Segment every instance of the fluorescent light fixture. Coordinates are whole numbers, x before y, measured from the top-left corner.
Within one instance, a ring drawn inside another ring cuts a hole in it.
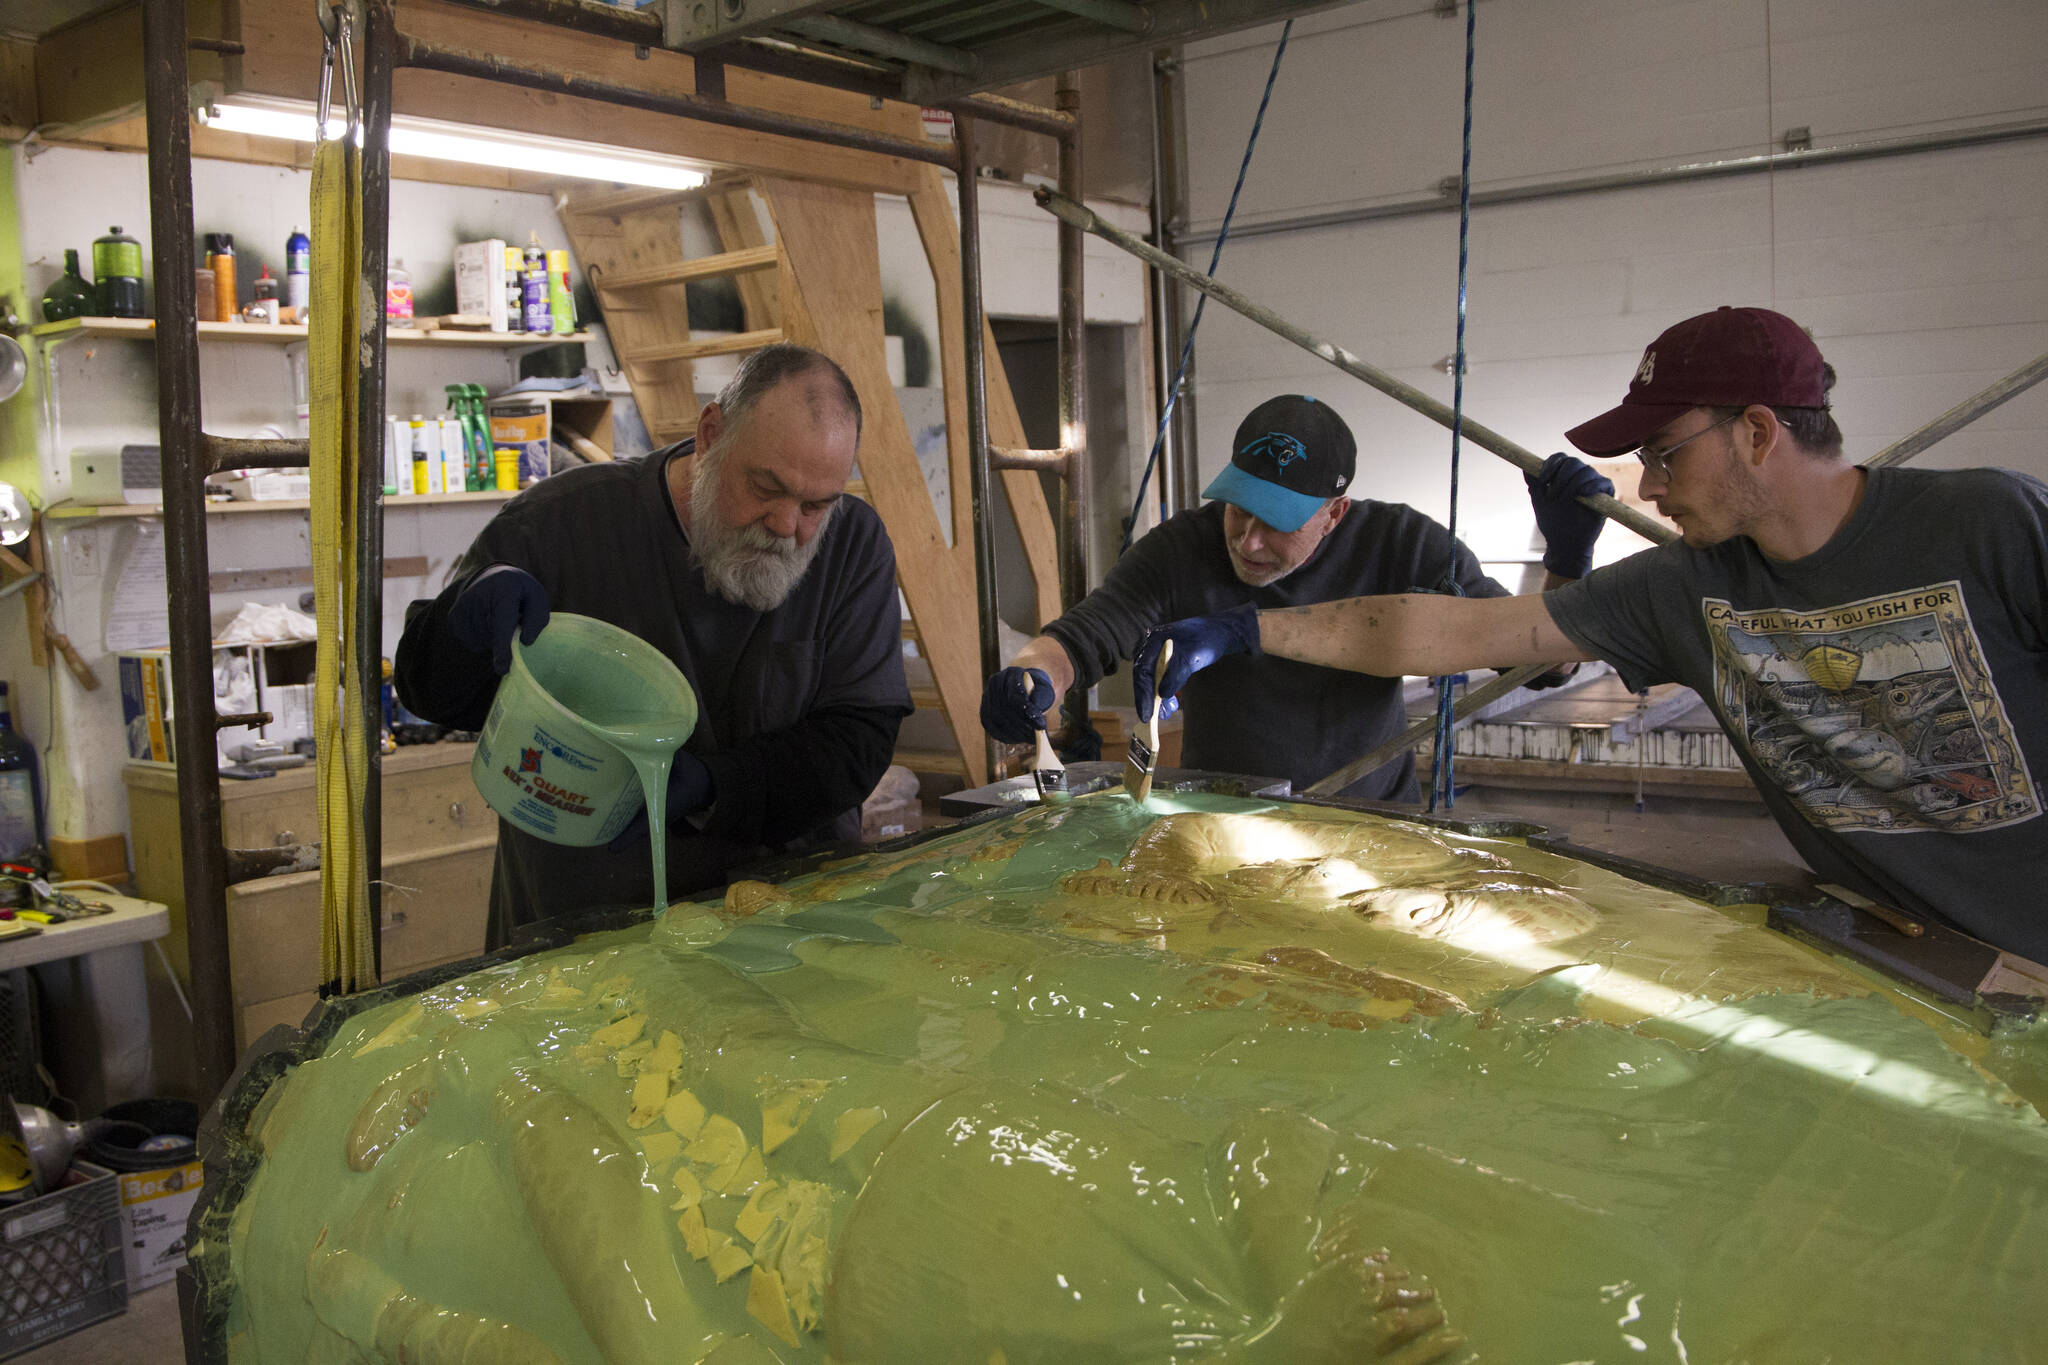
[[[676,189],[694,188],[708,180],[706,172],[677,159],[618,147],[550,137],[482,129],[406,116],[393,116],[390,137],[391,153],[608,182]],[[315,114],[310,104],[243,96],[205,106],[200,112],[201,122],[211,129],[253,136],[305,142],[315,141]],[[340,137],[345,123],[330,114],[328,136]]]

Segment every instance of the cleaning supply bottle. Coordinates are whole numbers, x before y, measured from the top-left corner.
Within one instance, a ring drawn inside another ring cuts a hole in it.
[[[442,492],[438,452],[430,441],[429,427],[422,415],[414,414],[409,423],[412,466],[413,490],[416,495]]]
[[[114,317],[144,317],[141,243],[124,234],[119,226],[112,226],[107,234],[93,242],[94,289],[98,315]],[[200,307],[203,312],[209,301],[200,300]]]
[[[553,329],[549,300],[549,289],[546,253],[540,244],[537,232],[533,232],[523,254],[522,271],[522,315],[525,331],[529,333],[550,333]]]
[[[253,301],[248,311],[244,313],[245,320],[275,323],[279,321],[278,283],[265,265],[252,286]]]
[[[46,321],[53,322],[92,314],[95,307],[93,291],[80,273],[77,249],[65,249],[65,270],[42,295],[41,310]]]
[[[235,321],[238,309],[238,293],[235,252],[232,233],[208,233],[204,239],[208,267],[215,274],[215,292],[211,320],[219,322]],[[204,316],[203,300],[199,312]]]
[[[572,295],[569,284],[569,252],[565,249],[553,249],[546,252],[549,286],[549,301],[552,329],[555,334],[566,334],[574,331],[576,323]]]
[[[286,242],[286,277],[285,306],[293,311],[293,320],[303,322],[310,302],[310,238],[296,226]]]
[[[7,683],[0,680],[0,861],[27,862],[32,851],[46,848],[39,768],[34,746],[13,729]]]
[[[413,327],[414,299],[409,272],[404,268],[402,259],[395,259],[387,269],[387,280],[385,310],[387,327],[408,328]]]
[[[504,250],[505,262],[505,287],[507,306],[508,331],[517,332],[524,331],[523,306],[523,252],[515,245],[507,245]]]

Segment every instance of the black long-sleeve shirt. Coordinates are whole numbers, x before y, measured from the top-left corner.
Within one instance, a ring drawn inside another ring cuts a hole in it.
[[[824,838],[858,838],[858,808],[889,764],[900,720],[911,708],[903,671],[893,548],[877,514],[854,498],[840,500],[811,566],[784,604],[764,614],[717,597],[706,585],[667,493],[667,464],[693,448],[688,441],[637,460],[584,466],[550,478],[510,502],[482,531],[437,599],[413,603],[395,661],[395,684],[403,704],[426,720],[480,730],[500,682],[487,655],[468,650],[450,636],[446,620],[455,599],[477,573],[495,564],[513,565],[533,575],[547,591],[551,608],[602,619],[651,643],[680,668],[699,697],[700,720],[685,748],[707,764],[717,796],[699,830],[677,819],[668,832],[668,884],[671,897],[718,886],[731,867],[774,850]],[[548,844],[502,822],[492,894],[494,944],[531,919],[604,905],[647,905],[652,897],[651,864],[645,848],[623,853]]]
[[[1213,502],[1171,518],[1134,544],[1111,570],[1102,586],[1044,630],[1063,645],[1078,671],[1077,685],[1089,686],[1132,656],[1148,628],[1251,603],[1262,610],[1307,605],[1362,595],[1443,590],[1451,566],[1465,597],[1508,596],[1508,590],[1482,573],[1475,557],[1442,526],[1406,505],[1357,500],[1305,564],[1275,584],[1253,589],[1237,578],[1229,560],[1223,524],[1225,503]],[[1212,771],[1287,778],[1301,791],[1405,729],[1401,678],[1384,678],[1261,655],[1228,657],[1195,674],[1183,690],[1182,764]],[[1413,800],[1419,796],[1411,752],[1362,777],[1341,794],[1358,799]]]

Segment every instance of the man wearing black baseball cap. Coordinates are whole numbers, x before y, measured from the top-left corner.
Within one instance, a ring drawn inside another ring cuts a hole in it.
[[[1357,452],[1352,432],[1333,408],[1310,397],[1284,394],[1257,405],[1236,430],[1231,461],[1205,491],[1209,504],[1170,519],[1131,547],[1095,592],[1069,610],[987,681],[981,713],[987,731],[1003,742],[1029,742],[1059,694],[1110,674],[1151,628],[1168,620],[1238,607],[1281,609],[1367,593],[1443,589],[1452,581],[1468,597],[1506,596],[1507,590],[1483,574],[1475,557],[1433,520],[1404,505],[1351,499]],[[1366,677],[1269,657],[1228,660],[1192,685],[1181,750],[1184,764],[1208,770],[1285,776],[1306,787],[1388,739],[1404,726],[1400,677]],[[1532,490],[1552,584],[1584,575],[1603,519],[1577,504],[1576,497],[1613,486],[1580,462],[1558,454]],[[1356,782],[1345,794],[1366,799],[1415,799],[1412,756],[1404,756]]]
[[[1782,828],[1821,880],[1917,915],[1939,917],[1999,948],[2048,963],[2048,824],[2040,817],[2048,795],[2048,484],[2011,470],[1867,468],[1847,463],[1827,397],[1835,377],[1812,340],[1791,318],[1760,308],[1724,308],[1677,323],[1648,346],[1622,403],[1567,433],[1588,454],[1636,453],[1643,466],[1641,492],[1682,530],[1683,540],[1642,552],[1538,599],[1466,602],[1420,597],[1365,598],[1302,611],[1174,623],[1149,637],[1136,662],[1140,679],[1168,637],[1176,649],[1159,691],[1170,695],[1186,678],[1181,662],[1241,641],[1252,653],[1379,673],[1444,673],[1475,664],[1606,658],[1631,688],[1682,681],[1706,697]]]

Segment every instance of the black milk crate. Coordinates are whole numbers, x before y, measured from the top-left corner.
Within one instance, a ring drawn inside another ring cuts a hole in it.
[[[116,1173],[83,1161],[74,1162],[64,1187],[26,1203],[0,1206],[0,1360],[125,1311],[128,1295],[121,1243],[119,1182]]]

